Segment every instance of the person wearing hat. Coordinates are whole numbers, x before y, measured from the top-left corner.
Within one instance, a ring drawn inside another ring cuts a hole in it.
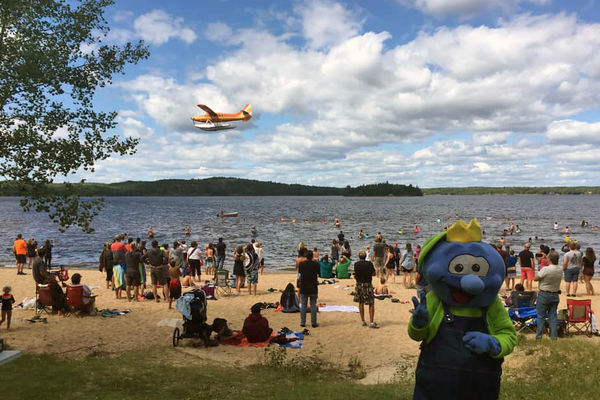
[[[262,307],[262,303],[256,303],[251,308],[251,314],[245,319],[242,331],[250,343],[264,342],[270,337],[273,330],[269,326],[268,320],[260,314]]]

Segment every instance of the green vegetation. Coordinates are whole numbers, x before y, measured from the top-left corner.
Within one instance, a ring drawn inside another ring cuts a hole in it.
[[[129,181],[118,183],[105,184],[97,183],[80,183],[72,185],[74,192],[81,196],[223,196],[386,196],[390,195],[399,196],[407,196],[422,195],[419,189],[412,186],[396,185],[386,183],[371,185],[365,185],[355,188],[342,188],[287,184],[235,178],[214,177],[205,179],[173,179],[153,181]],[[17,196],[21,193],[15,191],[11,184],[0,183],[0,196]],[[59,194],[63,189],[62,185],[54,184],[48,187],[50,192]]]
[[[421,189],[425,195],[542,195],[593,194],[600,194],[600,186],[579,186],[577,187],[457,187],[433,188]]]
[[[388,181],[384,183],[366,185],[362,185],[354,188],[347,186],[344,191],[344,196],[423,196],[423,192],[417,187],[413,187],[412,184],[408,185],[389,184]]]
[[[0,2],[0,160],[0,175],[13,187],[14,195],[22,196],[21,206],[26,211],[44,212],[63,230],[76,225],[86,232],[92,232],[91,221],[102,207],[101,199],[82,200],[73,192],[70,183],[63,184],[60,192],[48,192],[48,184],[58,176],[68,176],[81,169],[93,172],[95,163],[114,154],[123,155],[134,154],[138,140],[108,134],[116,125],[117,112],[98,110],[94,105],[94,95],[97,89],[111,84],[114,75],[123,73],[125,67],[149,56],[148,48],[141,42],[118,45],[104,43],[110,28],[104,16],[105,9],[113,4],[113,0],[82,0],[78,1],[48,0],[43,1],[12,0]]]
[[[15,361],[0,367],[3,397],[14,399],[38,398],[43,392],[44,397],[59,396],[64,399],[96,398],[103,399],[123,399],[205,398],[282,399],[297,399],[320,398],[336,399],[411,398],[413,382],[411,365],[417,362],[413,359],[403,361],[409,374],[403,374],[399,367],[397,382],[391,384],[361,385],[352,380],[364,376],[364,368],[355,356],[346,366],[337,365],[323,359],[318,349],[309,355],[300,356],[298,352],[275,347],[266,349],[263,363],[247,367],[233,367],[202,359],[169,347],[140,352],[131,352],[117,356],[91,352],[84,360],[71,360],[48,355],[25,355]],[[600,374],[600,342],[595,338],[562,339],[556,342],[548,340],[537,341],[521,336],[511,363],[505,364],[500,399],[577,399],[594,398]]]

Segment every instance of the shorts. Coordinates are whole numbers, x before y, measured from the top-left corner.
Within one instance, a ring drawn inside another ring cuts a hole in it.
[[[199,276],[201,275],[201,265],[200,260],[196,259],[190,259],[189,262],[190,269],[191,271],[191,275],[194,276],[196,275]]]
[[[513,279],[517,278],[516,277],[516,271],[508,271],[506,275],[506,278]]]
[[[181,296],[182,288],[181,283],[179,280],[171,279],[169,285],[170,291],[169,295],[170,299],[179,299]]]
[[[20,264],[25,263],[26,261],[26,255],[22,254],[17,254],[16,257],[16,262]]]
[[[375,257],[374,260],[374,265],[376,269],[381,269],[383,267],[384,263],[383,261],[383,257]]]
[[[374,304],[374,289],[371,282],[363,283],[357,282],[355,289],[354,301],[363,304],[371,305]]]
[[[408,268],[404,266],[401,267],[403,272],[408,273],[409,273],[413,272],[414,268]]]
[[[166,276],[165,275],[165,269],[167,274],[168,274],[168,270],[165,266],[161,266],[157,267],[153,265],[150,269],[151,281],[152,285],[156,285],[157,283],[161,285],[165,285],[168,281]]]
[[[580,272],[579,268],[567,268],[564,272],[564,278],[565,282],[577,282],[579,276],[579,272]]]
[[[246,277],[248,285],[249,284],[257,284],[258,282],[258,273],[256,272],[250,272],[252,273],[248,273]]]
[[[139,286],[141,281],[139,272],[136,274],[131,274],[133,275],[127,274],[126,277],[126,282],[128,286]]]
[[[208,268],[213,267],[213,259],[211,258],[206,258],[206,267]]]
[[[534,272],[533,268],[523,268],[522,266],[521,271],[521,279],[523,279],[529,281],[533,280],[534,276]]]

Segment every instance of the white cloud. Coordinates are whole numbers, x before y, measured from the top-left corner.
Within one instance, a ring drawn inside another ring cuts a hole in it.
[[[550,3],[550,0],[398,0],[402,5],[409,6],[416,8],[425,14],[429,14],[437,17],[452,16],[457,16],[463,18],[470,18],[487,11],[498,10],[505,12],[516,9],[520,3],[533,3],[539,5],[544,5]]]
[[[233,32],[230,26],[224,23],[220,22],[216,22],[214,23],[209,23],[205,29],[204,36],[209,40],[217,42],[221,42],[228,43],[232,38]]]
[[[197,37],[195,33],[191,28],[184,26],[183,19],[170,16],[169,14],[162,10],[154,10],[135,18],[133,25],[136,33],[143,39],[151,43],[159,45],[164,43],[173,38],[178,38],[189,44],[195,41]]]
[[[179,39],[189,44],[193,43],[198,38],[193,29],[184,25],[184,19],[172,16],[163,10],[157,9],[141,15],[134,19],[132,13],[128,12],[122,12],[114,16],[115,21],[122,23],[133,20],[133,29],[126,28],[112,27],[107,34],[107,40],[121,43],[139,38],[144,40],[152,44],[159,45],[163,44],[174,38]]]
[[[554,121],[549,125],[545,136],[552,142],[558,142],[566,144],[586,143],[600,143],[600,122],[592,123],[566,119],[568,120],[564,120]]]
[[[323,48],[335,45],[358,34],[362,27],[363,23],[358,17],[357,13],[347,8],[340,3],[327,0],[307,0],[298,5],[296,11],[301,15],[303,35],[312,48]]]

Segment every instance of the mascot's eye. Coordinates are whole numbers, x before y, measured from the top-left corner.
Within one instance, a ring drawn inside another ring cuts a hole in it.
[[[457,275],[466,275],[471,274],[476,275],[482,277],[487,276],[490,268],[488,261],[483,257],[476,257],[472,255],[468,254],[462,254],[453,258],[448,265],[448,269],[449,273]]]

